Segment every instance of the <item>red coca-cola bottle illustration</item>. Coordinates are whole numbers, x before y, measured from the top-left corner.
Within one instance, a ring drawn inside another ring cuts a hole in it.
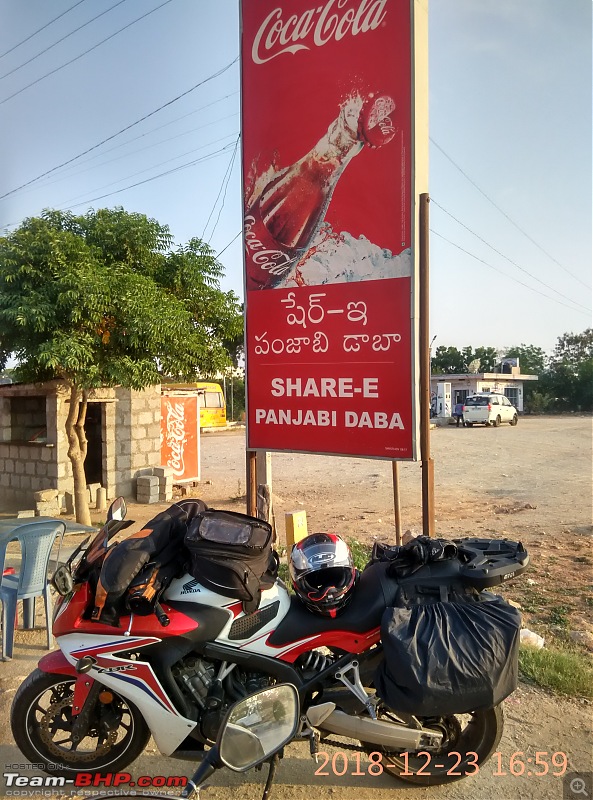
[[[293,165],[274,173],[269,181],[249,204],[245,215],[246,289],[274,288],[294,270],[299,259],[311,245],[323,221],[335,187],[346,166],[366,145],[372,148],[379,147],[389,142],[396,133],[393,121],[395,104],[391,97],[378,94],[363,99],[357,95],[344,102],[337,117],[330,125],[327,132],[308,153]]]

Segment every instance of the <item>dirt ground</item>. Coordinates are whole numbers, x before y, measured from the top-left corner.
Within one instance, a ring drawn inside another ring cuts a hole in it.
[[[517,428],[436,428],[430,437],[435,468],[435,498],[438,537],[489,536],[523,540],[533,561],[528,573],[505,587],[505,595],[521,604],[526,626],[550,639],[562,639],[589,653],[593,636],[590,611],[593,606],[591,459],[591,417],[522,417]],[[592,706],[587,700],[559,698],[523,684],[504,704],[506,723],[499,756],[484,765],[479,774],[446,787],[415,788],[387,776],[353,775],[357,768],[351,752],[344,776],[330,775],[315,774],[317,768],[303,745],[291,745],[280,765],[273,795],[280,800],[303,800],[310,797],[367,800],[392,797],[394,790],[406,800],[462,800],[554,800],[592,796]],[[284,541],[284,512],[306,510],[309,531],[333,530],[361,542],[394,541],[392,472],[389,462],[293,454],[272,455],[274,509],[280,544]],[[202,480],[193,493],[214,507],[245,510],[245,472],[244,431],[236,431],[202,435]],[[42,631],[18,632],[13,662],[0,663],[0,755],[5,773],[23,761],[6,725],[13,694],[44,651]],[[421,532],[421,465],[403,462],[400,466],[401,511],[404,529]],[[261,797],[264,778],[261,772],[237,776],[225,770],[214,776],[204,798],[229,800],[239,792],[245,800]],[[160,757],[152,745],[130,770],[135,778],[140,775],[184,776],[193,772],[192,764]],[[138,527],[162,507],[131,504],[129,514]],[[553,776],[552,754],[566,753],[569,772],[564,776]],[[539,751],[551,766],[547,775],[537,778],[530,767]],[[526,766],[523,775],[511,775],[510,759],[517,750]],[[50,790],[28,790],[19,796],[50,797]],[[0,796],[18,796],[0,777]],[[585,786],[569,785],[577,772],[585,779]],[[68,536],[67,546],[73,546],[80,537]],[[365,773],[368,765],[363,756],[360,769]],[[72,797],[53,789],[53,796]],[[21,775],[40,774],[23,768]],[[507,775],[499,775],[498,760]],[[328,748],[331,757],[337,749]]]

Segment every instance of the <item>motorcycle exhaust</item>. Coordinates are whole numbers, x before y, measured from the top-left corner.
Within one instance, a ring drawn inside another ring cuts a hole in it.
[[[334,703],[324,703],[310,708],[306,714],[307,720],[311,726],[327,732],[396,750],[413,751],[426,747],[438,747],[442,741],[442,734],[437,731],[423,728],[414,729],[394,722],[388,722],[384,720],[375,720],[369,717],[353,716],[337,710]]]

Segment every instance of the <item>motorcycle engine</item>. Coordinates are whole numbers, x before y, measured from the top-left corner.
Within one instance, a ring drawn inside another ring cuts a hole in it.
[[[198,707],[198,725],[195,732],[203,743],[213,743],[216,739],[219,728],[229,706],[238,700],[260,689],[266,688],[271,685],[272,679],[263,673],[245,670],[235,665],[230,672],[226,673],[222,680],[216,679],[222,665],[217,662],[211,662],[194,655],[188,655],[172,667],[172,674],[184,695],[193,705]]]

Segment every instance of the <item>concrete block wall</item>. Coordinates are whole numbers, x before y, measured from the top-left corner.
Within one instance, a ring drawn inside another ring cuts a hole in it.
[[[142,475],[146,475],[152,468],[160,466],[160,434],[161,400],[160,384],[142,391],[116,389],[117,402],[115,412],[115,428],[117,432],[115,456],[115,473],[116,493],[129,497],[136,495],[136,479]]]
[[[42,386],[2,386],[0,390],[0,511],[10,511],[21,508],[34,508],[33,493],[54,488],[60,495],[73,494],[73,481],[65,427],[69,406],[69,391],[57,383],[49,383]],[[120,494],[132,498],[136,493],[136,478],[160,466],[160,385],[141,391],[118,389],[104,389],[93,392],[93,400],[101,402],[102,424],[103,478],[102,482],[111,500]],[[41,395],[45,396],[47,443],[13,442],[12,421],[13,400],[24,407],[28,397],[36,397],[37,406]]]
[[[2,387],[7,393],[0,398],[0,510],[10,511],[22,507],[32,508],[33,493],[41,490],[57,488],[56,483],[60,472],[54,430],[47,425],[47,442],[27,442],[17,437],[26,435],[28,420],[39,430],[45,425],[41,409],[45,408],[46,418],[51,411],[51,397],[40,387],[34,385],[16,388],[9,386]]]

